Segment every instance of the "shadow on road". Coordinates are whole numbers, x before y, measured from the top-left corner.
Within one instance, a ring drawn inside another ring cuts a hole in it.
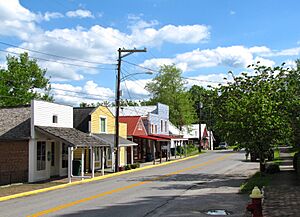
[[[181,174],[154,181],[155,182],[164,182],[163,186],[152,187],[153,190],[163,190],[160,194],[163,196],[147,196],[141,197],[133,201],[126,203],[119,203],[118,205],[106,206],[99,206],[95,209],[91,209],[74,212],[70,214],[60,215],[65,217],[72,216],[96,216],[131,217],[162,216],[166,217],[171,216],[208,216],[202,212],[208,209],[225,209],[233,212],[231,216],[244,216],[246,204],[248,200],[248,195],[237,194],[236,190],[246,178],[239,175],[200,174]],[[142,181],[150,179],[154,177],[147,177],[144,179],[130,180],[133,181]],[[92,206],[97,207],[96,200]],[[167,196],[174,190],[171,196]],[[174,183],[176,182],[182,182],[182,184]],[[164,190],[168,190],[165,195]],[[182,192],[178,195],[178,191]]]
[[[186,217],[193,216],[209,216],[203,213],[211,209],[225,209],[231,212],[233,217],[241,217],[245,215],[245,204],[247,201],[246,195],[240,195],[232,193],[211,193],[209,194],[194,196],[183,196],[179,197],[165,196],[156,196],[144,197],[136,201],[109,206],[105,206],[93,209],[87,209],[67,214],[59,215],[66,217],[81,217],[79,216],[90,217],[143,217],[158,216],[169,217],[182,216]],[[175,206],[169,206],[171,202]]]

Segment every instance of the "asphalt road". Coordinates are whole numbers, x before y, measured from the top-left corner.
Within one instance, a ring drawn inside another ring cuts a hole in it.
[[[225,209],[231,212],[232,216],[243,216],[248,199],[247,195],[236,194],[240,185],[248,175],[254,173],[258,168],[257,163],[243,162],[245,157],[243,153],[224,151],[206,153],[192,159],[160,167],[145,170],[84,184],[21,198],[0,202],[0,216],[62,216],[66,217],[70,216],[125,217],[174,216],[209,216],[203,213],[209,209]]]

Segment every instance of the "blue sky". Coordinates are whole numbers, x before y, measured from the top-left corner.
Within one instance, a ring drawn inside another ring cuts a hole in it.
[[[102,100],[113,100],[115,85],[115,68],[118,48],[147,48],[148,52],[134,54],[123,60],[144,67],[157,70],[161,64],[176,64],[183,72],[183,76],[189,78],[187,88],[194,84],[201,85],[215,85],[228,75],[229,69],[236,74],[249,70],[245,66],[258,61],[269,66],[277,65],[286,62],[289,67],[293,67],[295,59],[299,58],[300,50],[300,31],[298,27],[300,2],[296,0],[279,1],[275,0],[255,1],[221,0],[111,0],[107,1],[51,0],[38,1],[34,0],[0,0],[0,19],[2,20],[0,28],[0,64],[5,68],[5,57],[7,53],[17,54],[27,49],[31,57],[38,58],[38,62],[42,67],[47,68],[47,76],[51,76],[54,98],[59,102],[75,105],[82,101],[91,102]],[[122,83],[123,97],[131,99],[148,99],[149,93],[142,88],[154,75],[140,75],[130,76]],[[124,76],[133,73],[141,73],[145,71],[140,67],[124,62],[122,66],[122,72]],[[50,55],[41,54],[33,51],[43,52]]]

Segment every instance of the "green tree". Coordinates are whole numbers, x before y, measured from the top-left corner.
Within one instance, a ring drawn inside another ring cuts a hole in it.
[[[292,71],[287,69],[282,66],[273,68],[264,66],[253,65],[254,75],[250,75],[243,73],[239,76],[234,78],[234,82],[229,83],[216,89],[219,95],[215,102],[216,126],[217,132],[231,144],[238,143],[247,148],[259,154],[260,160],[261,170],[263,172],[266,153],[270,148],[279,144],[287,144],[291,141],[293,129],[290,124],[288,96],[291,94],[289,84],[287,80]]]
[[[7,69],[0,69],[0,106],[11,106],[24,104],[28,104],[33,99],[40,99],[48,101],[53,101],[53,97],[49,93],[51,88],[50,84],[49,79],[45,77],[46,69],[41,69],[38,65],[36,59],[30,59],[27,53],[23,53],[18,57],[8,55],[6,59],[7,61]]]
[[[193,122],[195,114],[192,106],[192,102],[190,98],[190,94],[186,90],[185,86],[186,82],[181,78],[182,71],[174,65],[162,65],[157,75],[151,82],[147,83],[146,88],[152,95],[152,97],[150,100],[150,104],[155,104],[159,102],[165,104],[169,106],[170,116],[170,120],[175,126],[179,127],[190,124]]]
[[[193,107],[196,112],[197,116],[197,120],[196,121],[197,123],[200,117],[202,123],[206,123],[209,128],[212,129],[214,122],[214,116],[213,111],[214,101],[217,96],[217,92],[213,90],[204,88],[204,87],[196,85],[193,85],[188,91],[191,97],[191,99],[193,103]],[[200,112],[199,111],[199,103],[201,102],[203,106]]]

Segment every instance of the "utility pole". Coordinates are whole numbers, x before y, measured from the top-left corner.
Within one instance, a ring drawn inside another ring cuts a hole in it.
[[[203,106],[202,102],[199,101],[198,107],[199,111],[199,147],[198,148],[200,153],[201,151],[201,110]]]
[[[124,49],[119,48],[118,51],[118,62],[117,73],[116,82],[117,80],[116,87],[116,98],[115,102],[116,106],[115,119],[115,147],[116,151],[115,160],[115,172],[118,172],[119,170],[119,115],[121,90],[120,91],[121,75],[121,64],[122,58],[123,58],[137,52],[146,52],[146,48],[142,49]],[[123,56],[122,53],[125,53]]]

